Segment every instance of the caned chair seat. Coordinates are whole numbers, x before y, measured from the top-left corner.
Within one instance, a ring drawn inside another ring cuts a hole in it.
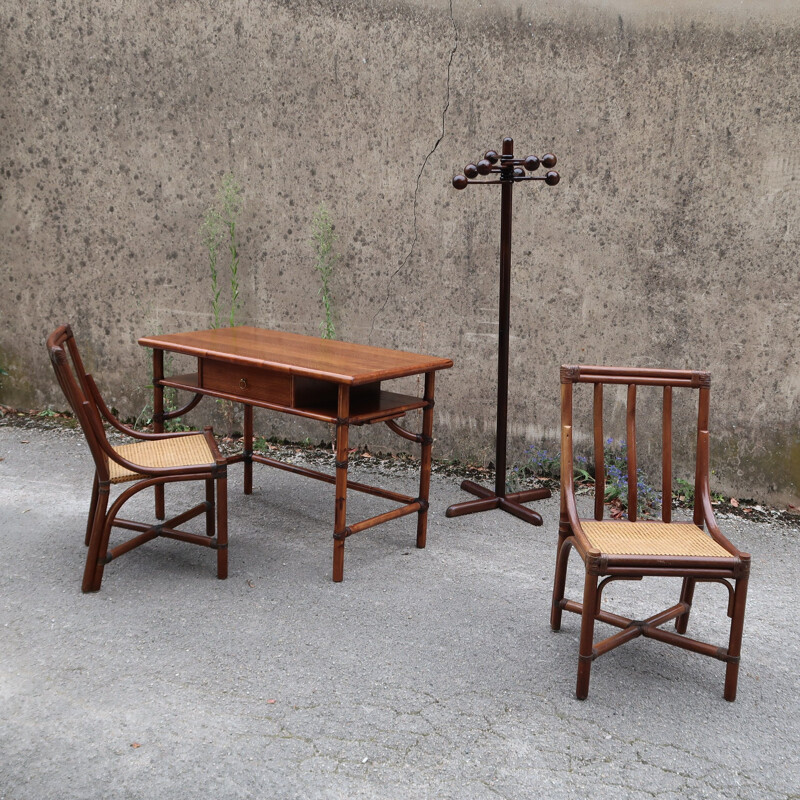
[[[199,465],[213,465],[215,458],[203,433],[159,440],[148,440],[113,446],[114,451],[126,460],[143,467],[168,469]],[[136,473],[116,462],[109,460],[108,465],[110,482],[115,484],[145,478],[145,475]]]
[[[729,552],[693,523],[680,523],[646,522],[581,520],[580,525],[590,544],[606,555],[632,555],[653,556],[734,558],[733,554]]]

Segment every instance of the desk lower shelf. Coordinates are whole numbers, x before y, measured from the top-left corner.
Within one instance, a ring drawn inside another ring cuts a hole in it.
[[[252,406],[275,410],[330,423],[337,423],[338,384],[317,379],[278,373],[266,373],[262,370],[254,370],[252,375],[217,371],[210,360],[206,360],[200,372],[170,376],[161,380],[160,385],[194,393],[212,396]],[[382,390],[379,383],[350,387],[350,412],[347,422],[353,425],[369,424],[402,417],[411,410],[424,408],[427,404],[423,398]]]

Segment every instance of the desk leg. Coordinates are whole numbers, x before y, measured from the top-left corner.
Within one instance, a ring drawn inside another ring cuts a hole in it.
[[[244,485],[244,494],[248,495],[252,494],[252,476],[253,468],[252,464],[253,444],[253,407],[249,405],[243,405],[243,417],[244,439],[243,443]]]
[[[419,548],[425,548],[426,542],[428,502],[430,485],[434,398],[435,372],[427,372],[425,376],[424,398],[427,404],[423,410],[422,427],[421,460],[421,467],[419,496],[422,506],[418,514],[418,521],[416,545]]]
[[[164,391],[161,382],[164,377],[164,355],[162,349],[153,349],[153,433],[164,433]],[[155,498],[155,515],[158,520],[165,520],[165,495],[164,484],[154,486]]]
[[[344,551],[346,535],[346,504],[348,461],[349,433],[349,397],[350,389],[349,385],[341,384],[338,390],[338,408],[336,430],[336,458],[335,511],[333,553],[333,582],[339,582],[343,581],[343,573]]]

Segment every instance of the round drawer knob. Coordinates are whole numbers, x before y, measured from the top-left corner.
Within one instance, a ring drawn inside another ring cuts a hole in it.
[[[240,387],[243,389],[247,388],[248,384],[247,385],[247,381],[245,378],[241,378],[239,382]]]

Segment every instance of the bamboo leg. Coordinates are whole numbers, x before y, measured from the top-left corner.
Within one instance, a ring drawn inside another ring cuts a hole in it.
[[[216,481],[216,495],[217,547],[217,577],[221,580],[227,579],[228,573],[228,537],[227,490],[227,476],[224,472]]]
[[[100,485],[98,493],[98,502],[95,514],[95,519],[86,561],[82,586],[82,592],[99,591],[102,580],[104,567],[104,560],[106,555],[112,520],[107,518],[107,512],[109,496],[109,487]]]
[[[734,606],[728,650],[728,655],[732,660],[727,662],[724,692],[724,698],[731,702],[735,700],[737,692],[739,665],[748,583],[748,576],[736,581],[734,597]]]
[[[249,405],[244,405],[243,410],[243,424],[244,432],[243,453],[244,457],[243,461],[244,465],[244,494],[248,495],[252,494],[252,477],[253,429],[253,407]]]
[[[88,546],[90,541],[92,531],[96,512],[98,498],[99,482],[97,472],[95,472],[93,483],[92,494],[90,503],[90,507],[85,535],[85,545]]]
[[[562,616],[562,609],[560,604],[564,597],[568,562],[572,544],[565,544],[570,532],[569,527],[562,524],[559,531],[556,565],[555,571],[550,622],[552,631],[560,631]]]
[[[164,433],[163,415],[164,411],[164,393],[161,381],[164,377],[164,355],[162,349],[153,349],[153,432],[158,433]],[[165,490],[163,484],[155,486],[155,515],[157,519],[162,520],[166,519],[165,508]]]
[[[691,608],[696,581],[693,578],[685,577],[684,576],[680,596],[680,602],[684,602]],[[685,634],[688,626],[689,616],[690,612],[688,609],[685,613],[676,618],[675,623],[676,631],[681,634]]]
[[[215,504],[214,479],[208,479],[205,481],[206,487],[206,502],[208,505],[206,512],[206,535],[212,538],[215,534],[215,523],[214,519],[215,509]]]
[[[597,577],[587,572],[585,578],[579,652],[579,660],[576,691],[577,699],[584,700],[588,695],[592,659],[593,637],[597,596]]]
[[[425,378],[424,399],[430,404],[423,409],[422,426],[421,462],[419,497],[423,504],[418,514],[416,545],[419,548],[424,548],[426,544],[428,502],[430,486],[433,419],[433,408],[435,381],[435,372],[427,372]]]
[[[338,405],[338,417],[336,427],[336,472],[335,495],[334,544],[333,551],[333,582],[339,582],[343,581],[343,569],[346,528],[346,504],[349,436],[349,386],[344,384],[339,386]]]

